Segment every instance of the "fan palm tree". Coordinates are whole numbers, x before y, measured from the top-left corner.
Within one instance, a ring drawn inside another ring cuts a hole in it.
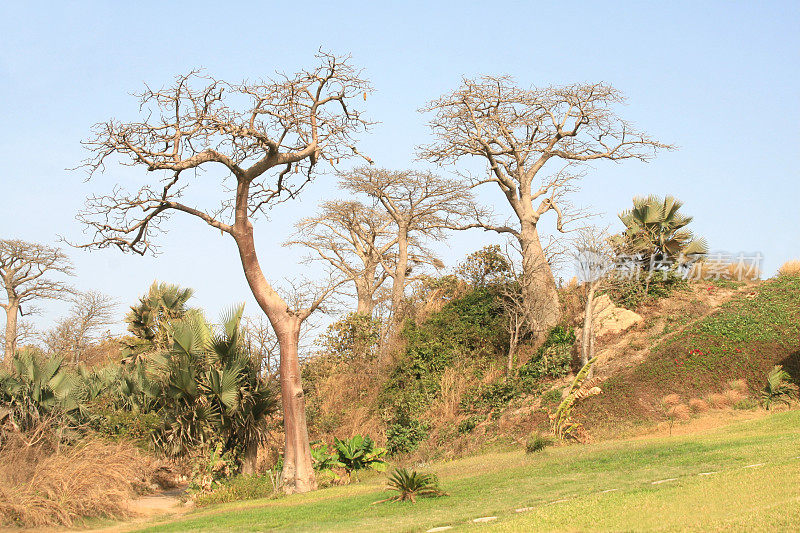
[[[143,347],[153,348],[157,350],[166,349],[169,339],[169,323],[184,317],[188,310],[187,305],[188,300],[193,296],[194,291],[189,288],[183,288],[178,285],[155,281],[150,287],[147,294],[141,297],[138,305],[132,307],[125,319],[128,324],[128,329],[139,342],[135,342],[129,347],[131,352],[141,351]]]
[[[171,347],[164,357],[164,424],[155,437],[156,443],[170,455],[182,455],[199,446],[203,446],[213,438],[221,440],[225,449],[238,451],[243,473],[254,472],[258,445],[266,435],[268,418],[277,408],[276,392],[258,377],[257,369],[244,347],[239,330],[244,306],[239,306],[224,316],[220,327],[215,330],[197,313],[187,315],[182,319],[174,322],[171,328]]]
[[[681,266],[691,262],[708,253],[707,241],[703,238],[696,238],[687,227],[693,218],[679,213],[683,203],[672,196],[660,197],[652,195],[647,197],[635,197],[633,201],[634,207],[618,215],[626,228],[617,247],[619,251],[638,256],[646,270],[650,270],[653,266],[666,265]]]

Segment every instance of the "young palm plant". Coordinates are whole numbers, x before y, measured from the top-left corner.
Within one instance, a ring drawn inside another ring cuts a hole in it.
[[[797,397],[798,391],[798,386],[791,382],[791,376],[783,369],[781,365],[776,365],[769,373],[767,377],[767,381],[761,393],[762,402],[766,409],[770,410],[771,406],[776,403],[790,404],[791,400]]]
[[[404,468],[396,468],[389,478],[387,486],[388,490],[397,491],[396,495],[386,499],[374,503],[380,503],[392,501],[410,501],[415,504],[417,498],[422,497],[437,497],[448,495],[438,487],[438,480],[435,474],[430,474],[420,473],[414,470],[410,471]]]
[[[34,426],[43,419],[49,416],[64,416],[67,422],[75,422],[79,421],[85,395],[78,376],[62,367],[63,357],[55,355],[47,358],[40,357],[28,350],[19,350],[12,358],[10,371],[0,369],[0,406],[4,407],[4,412],[16,426],[24,430]]]

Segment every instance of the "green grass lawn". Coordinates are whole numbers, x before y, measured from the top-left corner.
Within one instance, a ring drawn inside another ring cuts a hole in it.
[[[424,531],[431,527],[451,525],[454,531],[479,529],[507,531],[776,530],[800,530],[800,411],[790,411],[696,435],[606,442],[591,445],[550,448],[532,457],[520,452],[493,453],[430,466],[426,470],[436,472],[449,496],[412,503],[388,503],[370,506],[372,502],[390,496],[383,489],[384,477],[378,474],[356,484],[273,500],[261,500],[204,508],[167,523],[155,524],[141,531]],[[496,515],[497,521],[474,525],[472,518]],[[514,510],[525,506],[533,509],[519,513]],[[651,482],[674,478],[666,483]]]

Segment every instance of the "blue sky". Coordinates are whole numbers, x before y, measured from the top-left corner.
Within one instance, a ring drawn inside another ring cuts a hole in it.
[[[601,81],[612,83],[629,97],[619,114],[662,141],[678,145],[679,151],[661,153],[653,162],[597,163],[590,169],[573,201],[602,214],[597,223],[619,228],[615,213],[627,207],[635,194],[673,194],[683,200],[696,232],[706,237],[714,250],[763,253],[765,271],[771,275],[784,260],[800,257],[800,172],[797,165],[800,143],[800,3],[788,2],[479,2],[422,2],[379,6],[373,3],[205,2],[5,2],[0,10],[0,237],[54,243],[58,234],[80,241],[82,228],[73,219],[88,193],[109,191],[115,182],[134,184],[147,177],[141,169],[113,168],[86,184],[81,173],[68,171],[85,156],[80,145],[93,123],[111,118],[135,118],[136,102],[130,95],[146,82],[157,86],[194,67],[204,67],[211,75],[231,81],[268,76],[276,70],[291,72],[314,63],[313,54],[320,46],[337,53],[350,53],[377,90],[368,102],[369,117],[380,122],[363,140],[362,147],[381,167],[400,168],[422,165],[414,160],[415,146],[430,139],[424,116],[416,111],[428,101],[457,86],[462,76],[509,74],[526,86]],[[154,259],[106,251],[69,250],[78,274],[73,283],[79,288],[100,290],[117,298],[126,308],[155,278],[196,288],[196,302],[213,316],[234,302],[247,301],[250,313],[256,312],[231,240],[190,218],[175,216],[162,240],[163,254]],[[262,265],[272,280],[297,275],[300,251],[280,248],[293,223],[323,200],[337,195],[332,176],[320,176],[298,202],[282,205],[256,227]],[[465,254],[498,237],[477,231],[456,235],[438,251],[448,265],[456,264]],[[46,328],[66,307],[51,303],[39,319],[39,328]],[[507,213],[499,191],[482,188],[480,198]],[[208,199],[213,200],[218,185],[209,180]]]

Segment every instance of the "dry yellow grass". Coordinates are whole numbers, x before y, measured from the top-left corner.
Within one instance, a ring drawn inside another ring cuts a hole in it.
[[[745,397],[743,393],[735,389],[731,389],[724,392],[723,393],[727,401],[728,405],[734,405]]]
[[[730,405],[728,397],[724,394],[716,393],[708,396],[708,402],[713,408],[718,409],[722,409]]]
[[[665,406],[675,406],[681,403],[681,397],[676,394],[670,394],[663,397],[662,402]]]
[[[786,262],[780,267],[778,271],[779,275],[788,276],[800,276],[800,260],[791,260]]]
[[[689,400],[689,405],[692,410],[698,413],[706,412],[709,408],[708,403],[701,399],[694,398]]]
[[[757,266],[752,265],[746,261],[732,262],[723,262],[710,260],[694,263],[688,279],[697,280],[726,279],[738,281],[756,281],[760,279],[761,273]]]
[[[737,380],[732,380],[728,382],[728,386],[730,389],[738,391],[744,393],[748,390],[748,386],[747,382],[743,379],[739,379]]]
[[[142,484],[147,472],[147,460],[132,446],[122,443],[112,444],[100,441],[92,441],[70,446],[54,444],[43,439],[33,440],[17,433],[7,435],[0,452],[0,524],[37,528],[60,525],[71,526],[79,519],[90,517],[124,517],[130,514],[127,504],[134,494],[134,487]]]
[[[462,368],[449,367],[443,371],[440,380],[440,394],[431,406],[431,414],[432,418],[440,422],[452,422],[458,414],[460,401],[468,385],[468,372]]]
[[[670,416],[678,420],[689,420],[691,417],[691,410],[686,404],[680,403],[671,407],[668,412]]]

